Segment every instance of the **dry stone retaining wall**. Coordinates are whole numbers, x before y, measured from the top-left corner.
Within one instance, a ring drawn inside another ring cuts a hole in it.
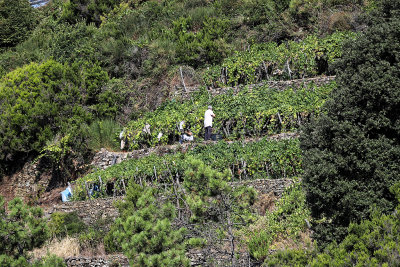
[[[67,213],[72,212],[76,212],[79,217],[88,225],[92,225],[99,219],[105,219],[110,224],[119,216],[118,210],[113,203],[118,200],[122,200],[122,197],[116,197],[114,198],[95,199],[86,201],[79,201],[67,202],[55,205],[51,208],[45,209],[45,214],[48,216],[55,212],[63,212]]]
[[[0,186],[0,195],[4,196],[7,202],[16,197],[19,197],[25,200],[26,202],[33,201],[43,192],[47,189],[51,182],[51,173],[48,171],[44,171],[40,165],[40,161],[37,162],[33,161],[28,161],[21,170],[10,176],[3,177]]]
[[[111,224],[119,215],[118,210],[114,205],[114,202],[118,200],[123,200],[123,197],[95,199],[85,201],[80,201],[68,202],[55,205],[52,207],[45,210],[46,215],[49,216],[55,212],[76,212],[79,217],[88,225],[93,225],[99,218],[104,219]],[[258,180],[246,180],[239,182],[235,182],[231,183],[233,187],[244,185],[253,187],[259,194],[267,194],[271,192],[280,197],[286,188],[295,182],[291,179],[260,179]]]
[[[100,267],[119,266],[124,267],[129,266],[129,264],[128,260],[125,256],[121,255],[114,255],[110,257],[107,257],[107,259],[97,257],[93,258],[85,257],[71,257],[64,259],[65,262],[68,267]]]

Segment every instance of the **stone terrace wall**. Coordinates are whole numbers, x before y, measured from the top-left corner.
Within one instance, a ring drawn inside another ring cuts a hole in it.
[[[28,161],[21,170],[10,176],[5,176],[0,184],[0,195],[4,196],[7,202],[15,197],[19,197],[23,199],[27,202],[30,201],[35,200],[40,192],[42,192],[48,187],[51,182],[51,173],[48,171],[43,171],[43,168],[40,167],[40,162]]]
[[[45,214],[48,216],[55,212],[65,212],[67,213],[72,212],[76,212],[79,217],[88,225],[92,225],[100,218],[107,220],[110,224],[119,216],[118,210],[113,204],[115,201],[123,199],[122,197],[116,197],[114,198],[95,199],[86,201],[81,201],[67,202],[55,205],[52,207],[44,210]]]
[[[114,206],[114,202],[118,200],[123,200],[123,197],[95,199],[85,201],[80,201],[68,202],[55,205],[53,207],[45,209],[45,214],[48,216],[55,212],[76,212],[79,217],[88,225],[92,225],[100,218],[107,220],[110,224],[119,216],[118,209]],[[280,197],[286,188],[295,182],[291,179],[260,179],[258,180],[246,180],[239,182],[234,182],[230,184],[234,187],[242,185],[251,186],[260,194],[267,194],[271,192]]]
[[[250,85],[247,86],[250,91],[255,88],[262,86],[267,85],[271,88],[275,88],[279,90],[284,90],[293,87],[299,87],[303,85],[307,85],[312,83],[318,86],[321,86],[329,83],[334,80],[335,80],[336,76],[328,76],[324,77],[320,77],[304,79],[300,79],[287,81],[269,81],[262,83]],[[183,99],[187,99],[190,98],[191,94],[197,91],[199,91],[199,87],[187,87],[185,92],[185,88],[179,87],[174,91],[173,97],[179,97]],[[208,88],[208,92],[213,96],[226,93],[231,89],[235,95],[246,86],[237,86],[235,87],[213,88]]]
[[[131,152],[116,152],[108,151],[104,148],[97,152],[92,161],[91,165],[95,168],[101,169],[105,169],[112,165],[120,163],[125,160],[129,159],[138,158],[144,157],[154,153],[160,156],[166,154],[178,152],[179,148],[182,150],[186,149],[190,144],[185,143],[180,146],[176,145],[164,146],[135,150]]]
[[[106,258],[108,259],[96,257],[95,258],[83,257],[71,257],[64,259],[65,262],[68,267],[100,267],[117,266],[126,267],[124,266],[129,266],[129,264],[128,260],[125,256],[121,255],[113,255],[113,256]]]
[[[281,197],[285,189],[286,188],[294,183],[294,180],[290,179],[260,179],[256,180],[247,180],[240,182],[234,182],[230,184],[234,187],[245,185],[250,187],[250,186],[254,188],[259,194],[267,194],[271,192],[275,195]]]

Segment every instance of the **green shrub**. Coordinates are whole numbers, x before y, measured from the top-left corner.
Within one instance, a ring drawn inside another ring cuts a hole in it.
[[[48,254],[43,258],[34,262],[33,262],[32,266],[35,267],[62,267],[66,266],[65,260],[54,255]]]
[[[285,193],[276,205],[276,209],[262,217],[256,222],[254,230],[243,231],[249,236],[248,246],[250,255],[258,260],[264,260],[270,253],[270,249],[272,249],[273,242],[284,239],[299,239],[300,233],[307,230],[306,220],[310,220],[310,213],[306,205],[305,198],[305,193],[302,188],[300,183],[296,183],[285,190]],[[292,257],[296,256],[296,252]]]
[[[0,48],[5,47],[13,47],[25,40],[29,35],[29,34],[35,27],[37,23],[36,18],[37,14],[34,9],[34,8],[30,6],[29,2],[25,0],[2,0],[0,3]]]
[[[399,224],[400,220],[399,211],[400,206],[398,205],[392,214],[384,214],[375,207],[371,208],[372,212],[370,218],[359,223],[351,223],[347,230],[346,236],[341,243],[333,242],[328,245],[323,251],[318,251],[318,248],[312,248],[308,247],[301,249],[290,249],[279,251],[268,256],[263,265],[268,266],[399,266],[399,260],[398,254],[399,248]],[[400,198],[400,183],[397,182],[390,190],[396,196],[398,204]]]
[[[63,127],[66,121],[75,117],[80,121],[85,119],[85,117],[81,117],[76,113],[83,112],[79,104],[79,92],[75,86],[63,87],[69,82],[65,77],[65,72],[67,68],[57,62],[50,60],[40,65],[35,63],[16,70],[6,75],[0,82],[0,98],[4,100],[0,104],[0,111],[2,109],[0,127],[0,147],[2,152],[0,161],[5,162],[17,158],[19,154],[29,154],[33,152],[39,152],[44,145],[46,141],[51,139],[57,130]],[[75,108],[70,108],[75,104]],[[89,115],[84,113],[85,116]]]
[[[4,101],[0,102],[0,148],[2,152],[0,160],[0,166],[12,166],[11,162],[17,158],[23,160],[28,156],[35,156],[40,153],[47,143],[48,147],[54,145],[47,142],[52,141],[55,145],[61,140],[69,138],[75,153],[80,153],[83,145],[79,140],[81,133],[77,131],[80,125],[90,122],[94,116],[93,111],[97,109],[99,116],[106,116],[115,112],[117,104],[115,100],[111,101],[115,94],[111,92],[107,95],[106,91],[102,91],[102,85],[108,81],[108,76],[98,65],[85,62],[76,62],[72,65],[56,63],[53,59],[40,64],[34,63],[15,70],[9,73],[0,80],[0,96]],[[57,139],[57,133],[62,137]],[[92,112],[88,111],[92,108]]]
[[[348,229],[348,233],[342,242],[338,245],[334,242],[327,247],[323,253],[316,255],[310,263],[311,266],[325,266],[329,265],[340,266],[398,266],[400,262],[398,255],[400,248],[400,215],[399,211],[400,205],[397,206],[393,214],[384,214],[375,208],[372,208],[371,218],[367,220],[363,220],[359,224],[351,223]],[[397,204],[400,200],[400,183],[397,182],[390,190],[397,197]]]
[[[272,266],[276,267],[293,266],[298,267],[307,266],[313,257],[315,257],[316,251],[312,248],[306,248],[302,249],[290,249],[279,251],[267,257],[262,266]],[[328,262],[327,266],[332,266],[332,264]]]
[[[400,84],[399,66],[400,62],[400,47],[394,44],[400,43],[400,21],[397,16],[389,17],[381,23],[373,24],[360,38],[346,45],[341,60],[337,62],[338,74],[337,79],[338,89],[332,92],[331,100],[327,101],[321,116],[305,127],[301,139],[304,156],[304,183],[307,193],[307,201],[315,221],[314,227],[316,239],[322,247],[334,240],[341,241],[345,236],[347,227],[351,222],[356,223],[368,217],[371,206],[375,205],[385,213],[394,210],[394,195],[389,192],[389,188],[396,182],[400,174],[400,151],[398,119]],[[382,1],[382,6],[390,10],[390,14],[396,14],[400,11],[398,1]]]
[[[101,16],[103,16],[112,10],[113,7],[118,5],[122,1],[120,0],[71,0],[64,3],[63,7],[62,18],[70,23],[75,23],[83,19],[87,23],[95,23],[98,27],[101,23]]]
[[[68,235],[70,236],[79,234],[83,232],[87,228],[83,221],[79,218],[76,212],[67,213],[59,212],[55,212],[51,214],[51,219],[49,223],[48,222],[50,233],[51,235],[60,239]]]
[[[174,27],[171,34],[173,39],[177,42],[176,52],[178,63],[187,64],[194,67],[198,67],[207,64],[212,64],[219,63],[224,57],[224,56],[228,51],[228,47],[224,39],[226,28],[227,30],[228,21],[223,19],[215,18],[203,18],[201,29],[195,32],[194,29],[195,25],[191,17],[182,17],[173,22]]]

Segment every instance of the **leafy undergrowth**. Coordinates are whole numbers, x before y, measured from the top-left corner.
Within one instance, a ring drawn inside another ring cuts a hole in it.
[[[271,211],[266,211],[265,215],[259,217],[257,221],[248,227],[243,229],[241,233],[241,237],[253,258],[259,261],[263,261],[273,250],[279,250],[289,248],[303,248],[312,244],[309,231],[307,224],[311,219],[310,211],[306,206],[305,195],[299,181],[286,189],[282,197],[277,202]]]
[[[215,170],[220,171],[228,170],[230,174],[229,181],[238,181],[244,179],[267,179],[288,178],[302,174],[302,168],[301,151],[299,148],[299,141],[296,139],[291,139],[278,141],[270,140],[266,137],[257,142],[248,143],[236,142],[229,144],[222,141],[214,145],[199,145],[192,150],[185,153],[178,152],[178,153],[161,156],[153,154],[143,158],[127,160],[103,170],[96,171],[75,181],[74,195],[74,199],[79,200],[86,199],[87,195],[85,182],[98,187],[94,197],[104,197],[115,193],[124,195],[125,187],[130,180],[140,183],[149,182],[154,184],[161,183],[169,183],[178,179],[182,180],[184,173],[190,165],[190,158],[194,157],[203,161]]]

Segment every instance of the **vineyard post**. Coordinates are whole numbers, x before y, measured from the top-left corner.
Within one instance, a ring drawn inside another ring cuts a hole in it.
[[[227,71],[227,67],[224,68],[225,83],[227,85],[228,84]]]
[[[300,127],[302,122],[301,121],[301,113],[299,112],[297,112],[297,118],[298,124]]]
[[[126,188],[125,184],[124,179],[121,179],[122,184],[124,189],[124,193],[126,194]]]
[[[184,87],[185,92],[188,93],[188,91],[185,84],[182,70],[182,67],[180,67],[180,74],[182,82],[182,83]]]
[[[236,266],[235,257],[235,237],[232,228],[233,224],[231,220],[231,215],[228,209],[227,215],[228,227],[228,231],[229,239],[231,247],[231,254],[230,252],[231,262],[233,267]]]
[[[99,176],[100,190],[101,193],[103,193],[103,185],[102,181],[101,176]]]
[[[154,174],[156,183],[157,182],[158,182],[157,174],[155,166],[153,164]]]
[[[289,78],[291,81],[292,77],[292,72],[289,66],[289,59],[287,59],[286,63],[287,71],[289,75]]]
[[[277,114],[280,124],[281,125],[282,125],[282,121],[279,111]]]
[[[141,177],[139,174],[140,185],[143,186]],[[138,167],[136,167],[136,173],[138,173]]]
[[[262,61],[265,73],[266,73],[266,77],[268,81],[269,79],[268,70],[264,61]]]
[[[267,171],[267,177],[270,178],[269,170],[268,165],[268,163],[266,162],[264,162],[266,171]]]
[[[87,182],[85,180],[85,187],[89,200],[91,199],[91,198],[88,186]]]

